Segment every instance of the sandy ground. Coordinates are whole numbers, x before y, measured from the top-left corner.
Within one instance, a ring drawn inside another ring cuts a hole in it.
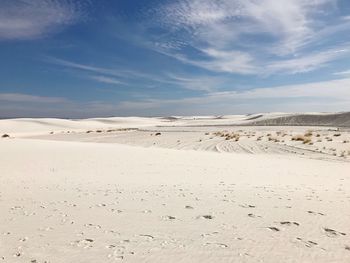
[[[220,127],[212,118],[198,120],[184,120],[180,123],[162,119],[128,119],[118,118],[118,122],[108,119],[82,121],[71,126],[71,121],[37,120],[31,124],[31,120],[25,120],[27,127],[20,126],[17,120],[0,121],[0,132],[9,134],[10,138],[0,138],[0,262],[209,262],[350,262],[350,184],[349,131],[325,127]],[[306,141],[292,140],[301,135]],[[86,122],[94,122],[90,127]]]

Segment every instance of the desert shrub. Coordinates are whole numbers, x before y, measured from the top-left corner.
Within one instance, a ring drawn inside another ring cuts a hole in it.
[[[269,136],[271,137],[268,137],[268,141],[276,142],[280,142],[281,141],[277,138],[273,137]]]
[[[311,136],[299,135],[295,135],[297,136],[293,136],[291,140],[294,141],[302,141],[304,145],[305,144],[308,144],[312,142],[311,138],[309,137]]]
[[[338,137],[342,135],[339,133],[337,133],[332,136],[337,137]]]
[[[8,138],[11,137],[7,134],[4,134],[0,137],[4,138]]]

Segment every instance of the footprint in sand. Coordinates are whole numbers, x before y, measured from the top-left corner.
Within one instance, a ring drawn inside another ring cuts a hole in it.
[[[177,218],[173,216],[164,216],[163,215],[162,220],[168,221],[170,220],[174,220]]]
[[[148,240],[152,240],[155,238],[151,235],[145,234],[140,234],[139,236],[147,239]]]
[[[324,231],[328,237],[336,237],[341,235],[344,236],[347,234],[342,232],[341,232],[328,228],[323,228]]]
[[[307,213],[315,215],[318,215],[325,216],[325,214],[319,212],[315,212],[310,210],[308,211],[307,212]]]
[[[247,215],[252,218],[261,218],[261,216],[250,213]]]
[[[254,208],[257,206],[248,204],[242,204],[244,205],[240,205],[240,207],[247,208]]]
[[[201,215],[196,217],[198,218],[196,219],[205,219],[209,220],[214,219],[214,216],[210,215]]]
[[[280,229],[276,227],[266,227],[272,231],[277,232],[281,231],[280,230]]]
[[[300,224],[296,222],[284,221],[280,222],[281,225],[291,226],[296,225],[294,226],[299,226]]]
[[[223,243],[208,243],[210,242],[206,243],[203,245],[208,246],[213,246],[221,248],[228,248],[228,245],[227,245]]]
[[[94,240],[89,238],[85,238],[87,239],[79,240],[75,241],[70,244],[78,247],[83,247],[85,249],[93,247],[92,242],[93,244]]]
[[[303,238],[297,237],[296,240],[301,243],[305,246],[309,248],[311,248],[318,245],[319,244],[315,242],[310,240],[308,241],[301,239]]]

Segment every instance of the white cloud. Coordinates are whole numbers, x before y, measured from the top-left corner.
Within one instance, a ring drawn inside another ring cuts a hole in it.
[[[88,4],[88,0],[19,0],[2,0],[0,4],[0,40],[21,39],[19,40],[38,38],[46,35],[65,26],[75,23],[85,15],[86,5]]]
[[[341,58],[350,53],[350,49],[341,49],[337,50],[331,50],[314,53],[308,54],[301,57],[285,60],[272,62],[268,64],[266,69],[266,73],[269,74],[277,72],[286,72],[289,74],[308,72],[325,66],[329,63],[336,60],[336,59]]]
[[[350,32],[348,21],[333,16],[333,20],[329,24],[330,13],[336,14],[337,0],[283,0],[279,1],[271,0],[183,0],[164,4],[155,11],[161,24],[167,28],[177,41],[207,55],[208,59],[195,56],[189,56],[185,49],[181,50],[181,47],[172,48],[171,44],[162,45],[158,41],[155,50],[186,63],[217,72],[224,72],[242,74],[261,74],[281,72],[291,74],[311,71],[325,66],[330,62],[341,58],[335,51],[346,43],[330,43],[328,47],[319,48],[310,54],[310,49],[326,39],[331,42],[332,35],[341,32]],[[267,70],[265,65],[269,65]]]

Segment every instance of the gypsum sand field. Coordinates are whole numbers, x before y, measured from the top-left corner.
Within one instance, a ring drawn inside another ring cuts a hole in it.
[[[338,132],[325,128],[312,130],[312,142],[322,137],[322,142],[317,142],[312,145],[291,138],[310,132],[310,128],[297,127],[285,129],[287,135],[283,136],[279,129],[266,127],[231,130],[215,127],[211,130],[189,131],[167,131],[176,128],[161,128],[150,127],[142,130],[103,131],[44,134],[41,139],[5,138],[0,140],[1,161],[0,196],[0,259],[5,262],[221,262],[348,262],[350,258],[350,168],[348,158],[341,155],[348,133],[340,131],[341,136],[333,136]],[[214,140],[218,148],[200,147],[200,139],[205,144]],[[247,146],[267,150],[262,152],[244,150]],[[175,139],[187,147],[173,147]],[[281,137],[285,142],[271,140],[268,136]],[[315,153],[313,147],[322,148],[325,153]],[[285,151],[286,147],[293,147],[293,152]],[[220,143],[233,145],[221,148]],[[337,154],[331,152],[330,148],[336,148]],[[237,133],[242,134],[236,142]],[[133,144],[135,146],[123,145],[119,143]],[[329,142],[326,137],[334,139]],[[191,150],[176,150],[180,148]]]

